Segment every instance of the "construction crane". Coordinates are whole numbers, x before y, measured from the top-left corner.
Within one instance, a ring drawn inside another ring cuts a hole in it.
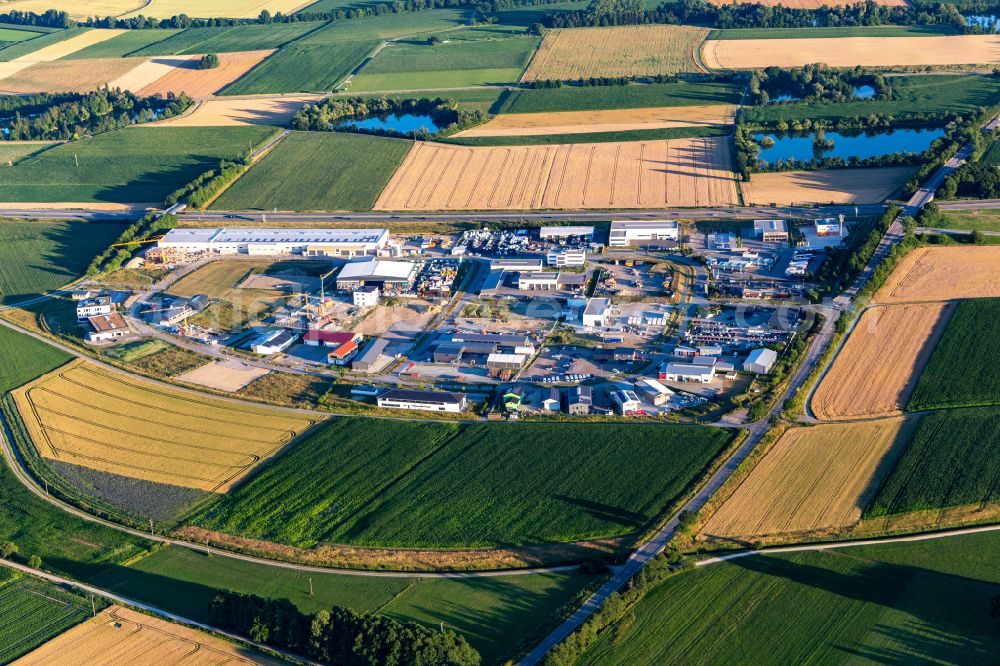
[[[141,240],[136,240],[128,242],[116,243],[111,245],[110,247],[115,247],[142,244],[158,242],[164,238],[164,236],[160,236],[158,237],[149,239]]]

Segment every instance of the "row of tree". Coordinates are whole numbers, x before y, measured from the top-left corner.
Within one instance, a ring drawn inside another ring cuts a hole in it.
[[[176,115],[186,110],[193,102],[185,93],[175,97],[172,93],[165,97],[140,97],[129,91],[104,88],[88,93],[17,95],[0,96],[0,110],[4,115],[0,120],[0,140],[69,140]]]
[[[381,97],[330,97],[315,105],[307,105],[293,116],[291,127],[300,131],[329,131],[334,130],[422,139],[447,131],[456,130],[483,122],[486,117],[480,109],[469,110],[460,109],[454,100],[440,98],[398,99]],[[427,115],[438,128],[437,132],[421,131],[402,132],[391,129],[363,129],[344,120],[359,120],[374,116],[386,116],[391,115]]]
[[[850,69],[832,68],[819,62],[798,68],[770,67],[752,72],[748,84],[748,100],[751,104],[764,105],[781,96],[791,96],[790,103],[829,103],[853,101],[856,97],[855,88],[868,85],[873,88],[873,100],[891,100],[894,92],[882,73],[868,71],[861,67]]]
[[[88,267],[86,272],[88,276],[111,272],[118,269],[128,261],[136,251],[142,247],[140,242],[148,239],[159,233],[175,228],[178,223],[177,215],[166,215],[160,216],[156,213],[150,212],[134,222],[125,229],[115,242],[114,246],[110,246],[94,258]],[[123,244],[136,243],[131,245]]]
[[[359,613],[347,608],[335,607],[312,614],[305,614],[289,601],[227,591],[214,596],[209,608],[209,621],[217,627],[245,636],[257,642],[299,654],[324,663],[340,666],[418,666],[478,666],[481,657],[460,635],[450,630],[432,630],[414,623],[405,623],[368,613]]]

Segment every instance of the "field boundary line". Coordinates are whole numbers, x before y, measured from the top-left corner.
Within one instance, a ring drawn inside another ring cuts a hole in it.
[[[692,46],[691,53],[691,57],[696,66],[701,69],[703,73],[711,73],[711,71],[704,63],[701,57],[702,48],[712,31],[711,29],[706,29],[701,39]]]

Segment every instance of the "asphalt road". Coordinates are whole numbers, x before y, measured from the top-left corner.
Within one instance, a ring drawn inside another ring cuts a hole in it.
[[[948,201],[942,201],[936,203],[941,210],[970,210],[993,209],[1000,209],[1000,199],[986,199],[982,200]]]

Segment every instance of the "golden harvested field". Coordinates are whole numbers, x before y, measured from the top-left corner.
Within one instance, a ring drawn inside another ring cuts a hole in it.
[[[812,203],[854,204],[881,203],[898,192],[915,171],[915,167],[884,167],[880,168],[836,169],[809,171],[795,171],[771,173],[754,173],[750,183],[740,183],[746,204],[765,205],[792,205]]]
[[[888,416],[902,413],[923,367],[944,330],[953,308],[947,303],[873,306],[864,312],[812,397],[811,409],[818,418],[826,420],[839,420]]]
[[[201,56],[182,55],[153,58],[142,62],[119,78],[111,82],[111,87],[134,91],[139,90],[157,81],[179,67],[189,67],[196,66],[196,62]]]
[[[218,98],[202,101],[192,112],[166,120],[162,125],[203,127],[253,125],[269,125],[284,126],[288,124],[293,116],[307,104],[314,104],[321,100],[321,95],[288,95],[262,98]]]
[[[13,397],[41,456],[124,476],[222,493],[260,462],[273,454],[318,420],[262,406],[255,407],[183,392],[107,370],[84,362],[75,362],[43,377],[17,391]]]
[[[736,105],[714,105],[646,108],[613,110],[513,114],[498,115],[486,123],[454,134],[455,137],[505,136],[520,136],[622,131],[685,127],[714,126],[732,124]]]
[[[1000,246],[971,246],[967,247],[936,247],[922,248],[912,251],[903,258],[874,297],[873,301],[883,303],[894,303],[918,301],[933,301],[970,298],[1000,297]]]
[[[59,60],[33,63],[20,71],[0,80],[0,90],[13,93],[47,92],[51,93],[68,92],[87,92],[108,84],[122,77],[142,63],[143,58],[104,58],[87,60]]]
[[[15,61],[43,62],[56,60],[98,43],[105,41],[126,32],[122,29],[92,29],[67,39],[47,46],[15,59]],[[4,11],[9,11],[11,5],[4,5]],[[46,6],[51,9],[51,2]]]
[[[3,12],[17,11],[30,12],[41,14],[50,9],[56,9],[68,12],[73,19],[85,19],[95,16],[118,16],[142,8],[145,4],[143,0],[60,0],[56,3],[52,0],[14,0],[3,4]]]
[[[632,26],[556,29],[548,31],[521,79],[525,82],[541,80],[573,80],[597,77],[641,76],[701,71],[693,56],[695,51],[708,34],[708,29],[685,26],[645,25]]]
[[[204,70],[197,69],[199,59],[193,59],[173,68],[160,78],[138,90],[138,94],[146,96],[161,94],[185,92],[192,97],[203,97],[212,95],[239,78],[274,52],[274,50],[260,50],[217,54],[221,63],[217,68]]]
[[[1000,34],[912,37],[894,37],[891,42],[880,37],[725,40],[706,41],[702,47],[702,60],[709,69],[748,69],[772,66],[795,67],[821,62],[833,67],[916,65],[943,65],[1000,64]]]
[[[727,137],[613,143],[494,147],[463,147],[417,141],[375,204],[375,210],[436,210],[638,208],[685,206],[736,205],[735,175],[730,169],[730,151]]]
[[[261,11],[267,9],[272,15],[280,12],[287,15],[314,3],[315,0],[152,0],[147,4],[130,14],[134,16],[141,15],[154,18],[170,18],[176,15],[185,14],[194,18],[257,18]]]
[[[119,606],[111,606],[99,614],[59,635],[13,663],[19,666],[67,666],[113,664],[169,664],[173,666],[216,666],[240,664],[256,664],[275,665],[282,663],[254,650],[228,642],[204,632],[147,615]]]
[[[789,429],[705,525],[699,536],[705,538],[762,537],[772,535],[841,528],[855,524],[878,487],[881,477],[888,472],[916,424],[917,419],[897,418],[857,424],[831,424]]]

